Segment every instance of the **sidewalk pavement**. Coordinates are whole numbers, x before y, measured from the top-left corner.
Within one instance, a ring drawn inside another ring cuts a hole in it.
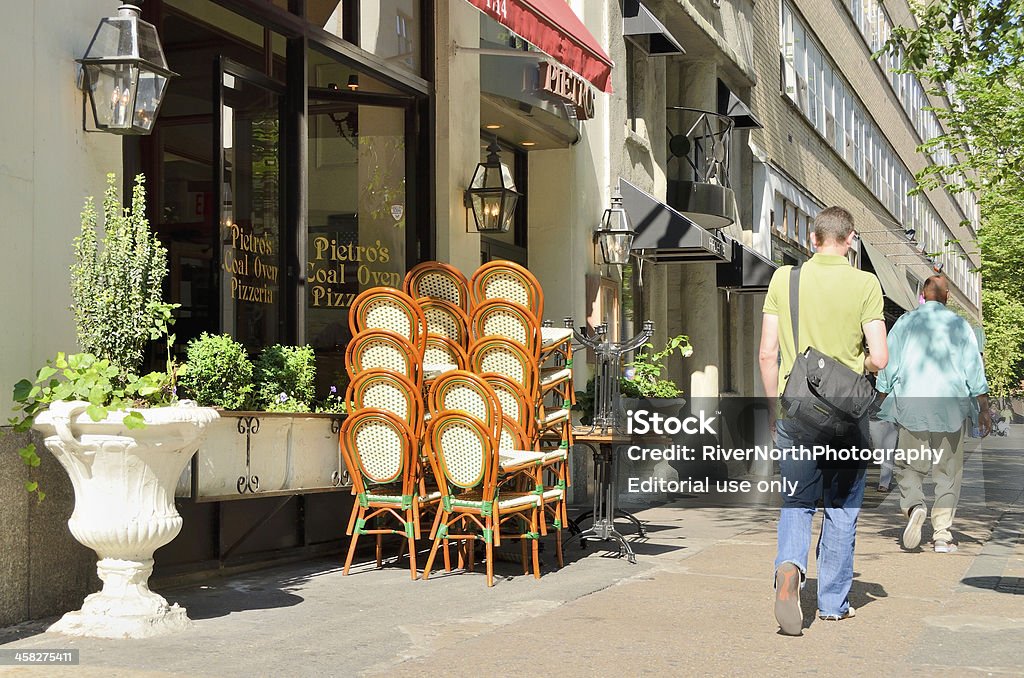
[[[549,551],[541,581],[523,575],[517,563],[499,563],[498,573],[509,576],[488,591],[483,574],[435,573],[428,582],[410,580],[407,568],[361,566],[350,577],[342,577],[337,559],[278,568],[161,593],[188,608],[195,629],[175,636],[140,641],[78,640],[44,632],[49,620],[0,630],[0,648],[80,648],[81,667],[0,667],[2,676],[401,676],[493,674],[512,671],[541,676],[637,675],[784,676],[821,674],[925,676],[952,669],[959,675],[1024,675],[1024,455],[1024,426],[1014,426],[1010,435],[970,445],[954,533],[961,550],[949,555],[930,551],[930,528],[926,523],[922,550],[904,553],[897,544],[904,525],[896,494],[882,495],[869,488],[859,528],[852,601],[858,616],[841,622],[823,622],[814,618],[816,574],[812,563],[802,597],[805,619],[811,624],[800,638],[780,636],[772,614],[771,580],[777,511],[765,509],[697,509],[668,504],[639,512],[649,535],[633,542],[639,562],[635,566],[592,543],[586,551],[570,548],[565,569],[553,571]]]

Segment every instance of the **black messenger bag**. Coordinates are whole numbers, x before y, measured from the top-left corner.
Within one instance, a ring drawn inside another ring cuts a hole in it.
[[[838,435],[845,434],[861,420],[877,411],[876,392],[867,378],[811,346],[802,353],[798,353],[780,399],[786,415],[816,429]],[[790,305],[795,351],[799,351],[798,331],[799,291],[800,267],[792,269],[789,283],[790,293]]]

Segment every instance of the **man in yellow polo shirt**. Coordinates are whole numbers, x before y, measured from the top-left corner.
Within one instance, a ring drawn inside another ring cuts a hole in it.
[[[881,287],[875,275],[853,268],[846,257],[857,236],[849,211],[831,206],[816,216],[811,239],[816,254],[800,268],[798,316],[799,348],[794,345],[790,307],[790,266],[781,267],[772,277],[765,302],[759,356],[762,380],[767,397],[773,400],[782,392],[798,352],[811,346],[858,372],[875,371],[884,368],[888,359]],[[863,497],[866,463],[838,464],[808,459],[799,449],[827,445],[835,449],[868,448],[866,425],[841,436],[830,436],[792,419],[780,419],[776,426],[776,448],[787,451],[779,466],[786,488],[796,484],[792,494],[784,495],[778,528],[778,549],[775,564],[775,615],[784,635],[802,635],[803,621],[798,594],[806,575],[812,520],[819,500],[823,502],[825,514],[816,554],[818,577],[818,612],[821,619],[838,620],[855,616],[847,598],[852,582],[856,525]],[[865,341],[869,352],[866,356],[863,348]]]

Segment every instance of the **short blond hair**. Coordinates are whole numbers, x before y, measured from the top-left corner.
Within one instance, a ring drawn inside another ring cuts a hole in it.
[[[832,206],[821,211],[814,219],[814,234],[819,244],[825,244],[830,241],[836,244],[843,243],[854,229],[854,222],[851,213],[846,209],[836,206]]]

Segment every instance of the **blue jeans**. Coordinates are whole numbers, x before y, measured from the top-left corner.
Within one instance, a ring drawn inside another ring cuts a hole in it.
[[[796,489],[790,494],[784,494],[778,529],[778,549],[775,564],[776,571],[783,563],[792,563],[799,568],[803,579],[806,575],[812,523],[819,500],[824,504],[825,514],[816,550],[818,581],[818,610],[822,615],[843,615],[850,608],[848,596],[852,583],[856,525],[863,499],[866,470],[866,462],[840,462],[797,458],[797,453],[787,453],[780,462],[781,475],[786,488],[797,482]],[[824,435],[806,427],[796,420],[778,420],[777,425],[776,447],[780,449],[805,447],[811,449],[816,445],[829,445],[834,448],[866,447],[867,435],[866,426],[855,428],[848,434],[839,437]]]

